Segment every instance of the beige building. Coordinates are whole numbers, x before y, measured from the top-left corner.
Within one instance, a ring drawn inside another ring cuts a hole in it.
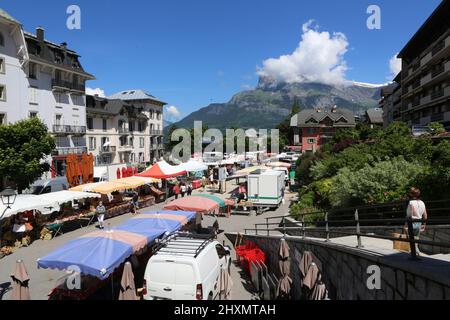
[[[105,98],[94,96],[87,96],[87,149],[95,155],[97,165],[104,165],[120,163],[135,164],[148,164],[161,158],[164,152],[162,127],[164,103],[140,90],[130,90]]]

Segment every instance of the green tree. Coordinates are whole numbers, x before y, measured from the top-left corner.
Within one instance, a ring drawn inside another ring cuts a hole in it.
[[[429,124],[429,127],[433,135],[438,135],[443,133],[446,132],[445,127],[444,128],[443,124],[437,122],[433,122]]]
[[[278,125],[277,128],[279,130],[280,142],[280,150],[283,150],[285,146],[294,144],[293,143],[294,132],[294,128],[291,125],[291,119],[293,116],[301,111],[301,107],[299,101],[295,98],[292,108],[291,114]]]
[[[0,176],[8,179],[17,186],[19,193],[26,188],[45,173],[50,170],[50,166],[45,160],[52,152],[56,148],[55,140],[48,132],[46,125],[41,122],[38,118],[34,118],[7,125],[0,125]]]

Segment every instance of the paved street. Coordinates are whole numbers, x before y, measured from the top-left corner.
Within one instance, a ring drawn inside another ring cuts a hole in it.
[[[18,250],[13,254],[6,257],[0,260],[0,299],[8,299],[9,294],[8,289],[10,285],[10,274],[14,267],[15,262],[19,259],[23,260],[28,270],[31,279],[30,284],[31,297],[35,300],[46,300],[48,294],[55,285],[55,281],[64,275],[64,271],[39,269],[38,270],[36,261],[42,257],[73,239],[96,230],[95,225],[90,227],[76,230],[58,237],[50,241],[37,240],[29,247],[25,247]],[[246,228],[253,228],[255,223],[264,223],[266,217],[273,216],[282,215],[288,212],[288,200],[286,205],[275,211],[268,212],[258,216],[232,216],[231,218],[217,217],[221,229],[225,232],[239,232]],[[232,294],[232,299],[242,299],[246,300],[257,299],[252,293],[245,277],[237,266],[233,265],[231,269],[234,286]],[[119,225],[124,221],[131,218],[131,214],[109,219],[107,222],[113,226]],[[204,227],[212,226],[216,218],[208,216],[203,221]],[[219,237],[220,242],[225,241],[227,245],[232,246],[222,233]],[[159,204],[152,207],[152,209],[161,209],[164,204]],[[230,183],[227,190],[231,190],[232,184]]]

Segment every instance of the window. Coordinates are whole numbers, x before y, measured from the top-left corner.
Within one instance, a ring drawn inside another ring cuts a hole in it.
[[[34,111],[30,111],[29,116],[30,119],[37,118],[38,114],[38,112]]]
[[[129,146],[134,147],[134,138],[131,137],[129,140]]]
[[[1,57],[0,58],[0,73],[4,74],[6,72],[5,65],[5,58]]]
[[[38,103],[39,97],[39,93],[38,89],[34,87],[30,87],[29,89],[30,97],[30,104],[34,104],[37,105]]]
[[[55,125],[58,126],[62,125],[62,116],[61,114],[57,114],[55,117]]]
[[[134,128],[134,123],[135,125],[134,121],[129,121],[129,131],[131,132],[135,131]]]
[[[315,144],[315,139],[308,139],[307,142],[309,144]]]
[[[312,134],[311,135],[316,133],[316,129],[314,128],[308,128],[308,134]]]
[[[6,87],[4,85],[0,85],[0,101],[6,101]]]
[[[5,44],[4,37],[2,33],[0,31],[0,46],[4,46]]]
[[[154,119],[154,112],[152,109],[150,112],[150,118],[153,119]]]
[[[88,117],[87,120],[87,126],[88,130],[93,130],[94,126],[93,122],[93,118]]]
[[[4,113],[0,113],[0,125],[4,125],[8,124],[6,122],[6,114]]]
[[[29,78],[32,79],[37,79],[37,65],[35,63],[31,62],[29,64]]]
[[[102,125],[103,131],[107,131],[107,119],[103,119],[102,121]]]
[[[94,137],[89,137],[89,149],[91,150],[95,150],[96,148],[96,138]]]
[[[138,124],[138,128],[139,132],[143,132],[145,129],[145,123],[141,121],[139,121]]]
[[[145,144],[145,140],[142,136],[140,139],[140,148],[144,148]]]

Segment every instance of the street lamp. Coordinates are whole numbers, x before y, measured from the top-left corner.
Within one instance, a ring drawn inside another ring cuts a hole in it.
[[[0,194],[2,203],[5,207],[4,211],[1,213],[0,220],[0,249],[2,246],[2,225],[1,221],[6,213],[7,210],[12,208],[11,207],[15,202],[17,195],[14,189],[7,187],[7,188],[3,190]]]

